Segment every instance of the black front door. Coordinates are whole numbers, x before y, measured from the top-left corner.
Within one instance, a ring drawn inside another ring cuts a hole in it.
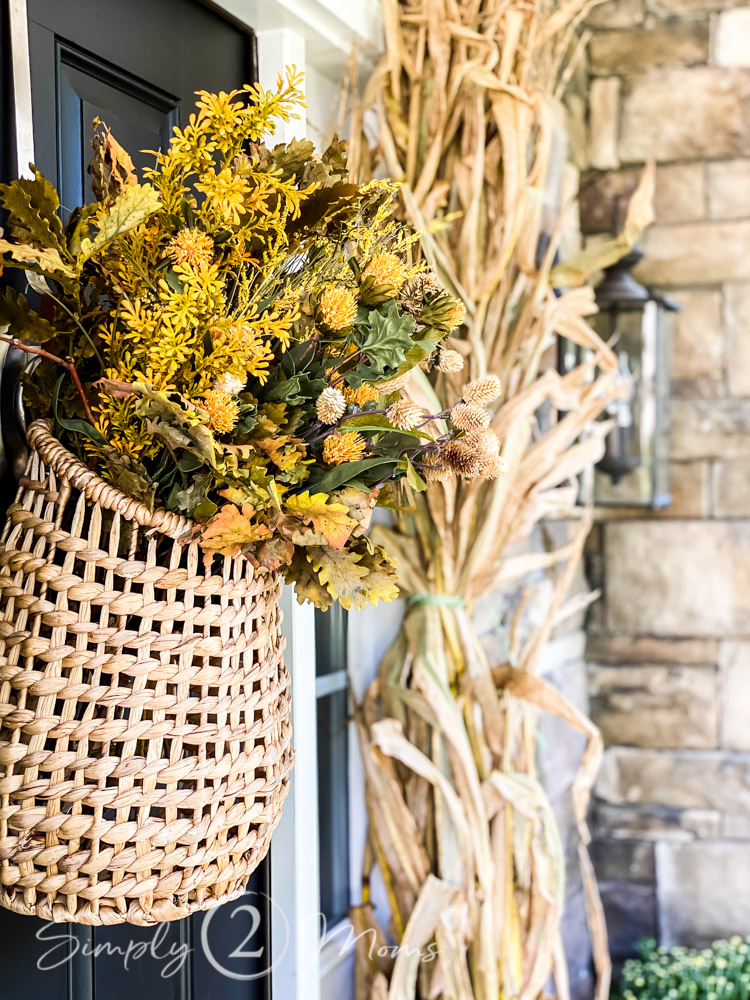
[[[27,0],[36,166],[58,187],[65,212],[91,197],[85,183],[93,117],[100,117],[141,168],[150,158],[137,151],[165,146],[173,126],[184,122],[192,109],[195,90],[231,90],[255,78],[253,36],[196,0]],[[0,1000],[268,1000],[270,952],[267,888],[268,872],[265,864],[255,877],[245,898],[196,917],[147,929],[122,925],[106,929],[54,924],[0,910]],[[11,172],[12,113],[3,115],[2,154],[6,179]],[[13,440],[13,409],[2,408],[3,439]],[[3,78],[9,79],[8,19],[3,23]],[[5,404],[11,393],[13,373],[6,364],[0,387]]]

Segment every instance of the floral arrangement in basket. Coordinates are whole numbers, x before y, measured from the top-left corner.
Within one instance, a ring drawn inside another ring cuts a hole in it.
[[[291,68],[273,92],[249,85],[230,93],[200,93],[195,112],[139,182],[130,157],[103,124],[96,122],[90,171],[95,202],[76,208],[63,223],[57,191],[41,174],[0,186],[11,238],[0,240],[4,263],[25,270],[42,303],[37,311],[11,287],[0,297],[0,320],[13,344],[33,356],[38,364],[24,376],[24,400],[34,417],[50,419],[61,441],[110,483],[148,506],[159,506],[190,517],[205,554],[244,555],[255,565],[282,570],[301,600],[358,607],[395,597],[394,563],[366,534],[374,505],[409,506],[409,490],[421,491],[427,482],[451,476],[498,476],[503,466],[487,407],[500,393],[496,376],[474,379],[449,410],[431,414],[400,393],[417,365],[436,378],[462,369],[463,357],[440,343],[464,318],[464,305],[441,289],[430,272],[409,262],[417,237],[392,218],[397,185],[382,180],[360,185],[349,182],[345,143],[336,141],[320,156],[306,139],[269,147],[261,141],[302,104],[299,74]]]

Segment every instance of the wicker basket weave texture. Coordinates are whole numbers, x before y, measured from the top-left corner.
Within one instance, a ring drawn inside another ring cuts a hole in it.
[[[100,479],[53,438],[46,423],[34,422],[27,433],[32,453],[0,542],[0,904],[15,911],[52,920],[104,925],[124,922],[145,925],[178,918],[241,895],[253,870],[266,854],[286,793],[292,763],[289,678],[283,663],[278,574],[256,571],[246,560],[218,557],[206,569],[196,542],[185,540],[192,523],[167,511],[152,511]]]

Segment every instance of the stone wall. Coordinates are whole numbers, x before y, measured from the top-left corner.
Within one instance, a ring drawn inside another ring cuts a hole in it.
[[[654,935],[666,943],[700,943],[717,936],[750,932],[750,6],[723,0],[610,0],[591,14],[588,164],[580,196],[582,228],[589,238],[614,231],[646,157],[657,159],[656,222],[642,240],[645,256],[635,275],[665,291],[681,305],[675,337],[671,465],[674,502],[666,512],[641,515],[626,510],[600,521],[590,546],[590,576],[605,595],[591,618],[588,648],[590,707],[608,745],[597,791],[595,852],[616,960],[630,953],[636,939]]]

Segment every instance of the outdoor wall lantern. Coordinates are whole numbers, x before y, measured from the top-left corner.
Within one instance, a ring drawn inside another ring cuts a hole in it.
[[[581,478],[581,501],[603,506],[662,508],[671,502],[669,483],[669,442],[672,329],[676,305],[639,284],[630,272],[642,256],[642,252],[636,248],[607,270],[595,293],[599,311],[593,319],[593,325],[605,343],[610,344],[616,355],[624,393],[609,406],[601,418],[614,420],[614,427],[606,438],[605,453],[600,462],[586,470]],[[564,340],[561,353],[561,369],[566,373],[580,362],[582,349]]]

